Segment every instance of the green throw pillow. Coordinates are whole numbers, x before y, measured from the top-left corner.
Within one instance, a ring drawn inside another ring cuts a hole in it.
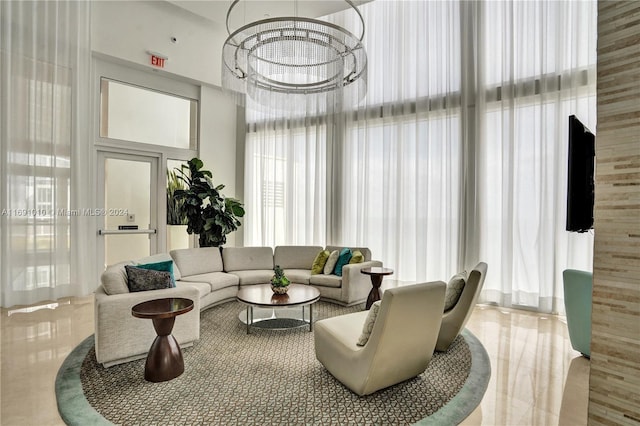
[[[351,250],[347,248],[343,248],[339,254],[334,271],[334,274],[338,276],[342,276],[343,268],[346,264],[348,264],[352,256],[352,254]]]
[[[321,250],[315,258],[312,265],[311,274],[314,275],[318,274],[322,274],[325,265],[329,257],[330,253],[328,250]]]
[[[364,256],[361,251],[357,250],[355,250],[352,252],[352,256],[350,260],[349,259],[349,264],[362,263],[364,262]]]
[[[135,265],[137,267],[142,269],[158,271],[164,271],[170,273],[171,281],[171,287],[176,287],[175,278],[173,272],[173,263],[172,259],[167,261],[145,264]]]

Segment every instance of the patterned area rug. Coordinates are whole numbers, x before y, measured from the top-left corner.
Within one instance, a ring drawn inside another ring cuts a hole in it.
[[[238,313],[244,308],[238,302],[231,302],[209,309],[201,313],[201,339],[192,347],[184,350],[185,374],[169,382],[149,383],[143,379],[144,359],[105,369],[96,362],[93,344],[85,353],[78,371],[85,399],[101,417],[115,424],[129,425],[264,424],[406,424],[418,422],[437,412],[459,394],[468,378],[472,365],[472,353],[467,338],[459,336],[446,354],[436,352],[426,371],[417,377],[365,397],[356,396],[330,375],[315,358],[313,335],[307,328],[276,330],[253,328],[251,334],[247,336],[245,325],[238,320]],[[362,306],[347,308],[319,301],[314,307],[314,318],[319,319],[361,310]],[[61,406],[59,397],[60,412],[67,423],[81,423],[88,418],[69,418],[68,410]],[[486,381],[473,407],[479,402],[488,381],[489,371],[485,371]],[[469,409],[462,411],[459,421],[469,414]]]

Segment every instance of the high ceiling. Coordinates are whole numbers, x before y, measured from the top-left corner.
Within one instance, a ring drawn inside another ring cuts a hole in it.
[[[232,31],[245,24],[256,20],[280,16],[295,16],[296,5],[298,10],[298,16],[311,17],[319,17],[345,9],[350,6],[343,0],[288,0],[284,1],[258,0],[241,0],[234,8],[230,17],[230,27]],[[233,0],[211,0],[207,1],[197,0],[169,0],[169,2],[190,12],[198,15],[224,26],[226,21],[226,14]],[[351,0],[358,5],[372,0]]]

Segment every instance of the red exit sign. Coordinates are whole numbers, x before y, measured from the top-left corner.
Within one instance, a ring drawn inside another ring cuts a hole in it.
[[[152,54],[151,55],[151,65],[161,68],[164,68],[165,62],[165,58]]]

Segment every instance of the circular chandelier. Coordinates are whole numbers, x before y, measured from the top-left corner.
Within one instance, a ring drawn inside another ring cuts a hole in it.
[[[364,21],[360,12],[350,0],[345,0],[356,12],[362,25],[362,31],[359,38],[341,26],[320,20],[303,17],[273,17],[249,23],[232,32],[229,28],[229,20],[232,10],[240,0],[234,0],[227,13],[226,24],[229,35],[223,46],[222,69],[222,89],[235,97],[237,104],[245,105],[247,95],[258,104],[269,107],[299,108],[303,105],[319,104],[338,99],[341,103],[345,98],[345,91],[351,92],[349,98],[357,102],[366,94],[367,82],[367,57],[362,41],[364,34]],[[341,97],[333,98],[337,93]]]

